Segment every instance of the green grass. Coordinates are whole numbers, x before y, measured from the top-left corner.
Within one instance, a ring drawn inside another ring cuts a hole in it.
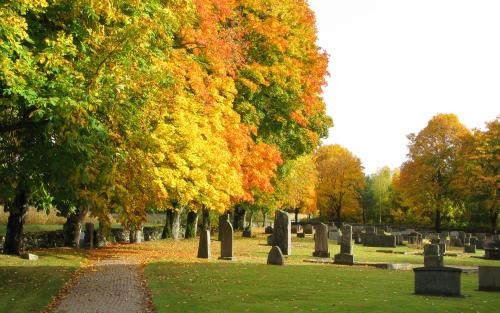
[[[414,275],[412,271],[391,271],[359,266],[350,267],[327,264],[310,264],[302,261],[310,257],[315,245],[311,238],[300,239],[293,237],[292,256],[288,257],[284,267],[264,265],[270,247],[264,245],[264,236],[252,239],[243,239],[235,235],[235,254],[238,260],[234,262],[217,261],[220,247],[218,242],[212,241],[212,260],[196,260],[196,241],[190,240],[176,243],[177,249],[189,257],[176,258],[175,255],[167,255],[160,261],[148,265],[145,270],[145,276],[153,296],[153,301],[158,313],[165,312],[424,312],[499,312],[500,298],[499,293],[477,292],[478,274],[462,275],[462,288],[463,298],[427,297],[414,295]],[[362,261],[400,262],[419,264],[423,263],[423,256],[389,254],[376,252],[377,248],[354,245],[355,260]],[[483,260],[466,256],[446,257],[444,262],[448,265],[500,265],[500,261]],[[157,250],[174,244],[170,241],[159,241],[143,244],[138,249]],[[329,248],[332,256],[339,251],[339,246],[332,243]],[[394,250],[411,250],[405,246]]]
[[[82,252],[70,249],[45,249],[33,252],[39,256],[39,261],[27,261],[15,256],[0,255],[0,312],[18,313],[39,312],[43,310],[69,279],[72,273],[80,266],[80,262],[85,258]]]

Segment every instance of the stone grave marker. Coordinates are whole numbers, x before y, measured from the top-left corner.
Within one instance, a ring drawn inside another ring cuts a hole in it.
[[[424,247],[424,267],[430,268],[443,267],[444,265],[443,260],[443,256],[440,252],[440,246],[437,244],[426,244]]]
[[[221,229],[221,225],[222,225],[224,221],[226,221],[230,219],[230,217],[229,213],[225,213],[221,215],[220,215],[218,219],[219,224],[218,241],[221,241],[221,233],[222,233]]]
[[[291,222],[288,213],[284,211],[278,210],[275,214],[274,228],[272,237],[273,239],[273,246],[279,246],[281,251],[284,255],[291,255]]]
[[[33,254],[29,253],[23,253],[20,255],[22,259],[25,259],[31,261],[35,261],[39,259],[38,255]]]
[[[334,263],[339,264],[343,264],[352,265],[354,264],[354,260],[352,242],[352,226],[347,224],[342,227],[342,236],[340,242],[341,248],[339,254],[334,255]]]
[[[225,260],[233,260],[235,259],[233,253],[233,241],[234,233],[233,228],[231,224],[228,219],[224,219],[226,220],[223,220],[219,227],[220,228],[221,246],[221,255],[220,259]]]
[[[330,257],[330,255],[328,245],[328,227],[325,223],[321,223],[316,226],[315,239],[315,250],[313,254],[313,256],[326,258]]]
[[[270,251],[268,255],[267,262],[268,265],[284,265],[284,256],[279,246],[273,246]]]
[[[500,266],[479,266],[478,273],[479,271],[479,290],[484,291],[500,291]]]
[[[207,259],[211,257],[210,240],[210,231],[208,230],[204,230],[200,232],[200,237],[198,251],[197,257],[200,258],[205,258]]]

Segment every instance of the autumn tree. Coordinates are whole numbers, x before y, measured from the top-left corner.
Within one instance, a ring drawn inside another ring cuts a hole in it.
[[[429,121],[426,127],[417,134],[409,134],[409,138],[407,161],[402,164],[400,178],[400,188],[406,201],[421,215],[434,218],[436,232],[440,231],[443,215],[453,212],[452,208],[457,208],[457,197],[451,183],[457,174],[457,161],[459,153],[470,136],[470,132],[461,124],[456,116],[452,114],[438,114]]]
[[[319,148],[316,154],[316,165],[318,173],[317,204],[319,209],[322,214],[328,216],[330,220],[335,219],[336,223],[341,224],[342,217],[351,216],[359,209],[360,193],[365,184],[363,170],[361,165],[361,161],[348,150],[340,145],[327,145]]]
[[[458,173],[453,182],[454,188],[456,188],[462,200],[466,202],[469,209],[474,211],[472,215],[481,214],[486,214],[492,232],[496,233],[498,225],[498,215],[500,209],[498,199],[498,192],[500,185],[500,176],[499,171],[500,163],[499,159],[500,151],[500,121],[498,117],[494,120],[487,123],[485,130],[475,129],[472,137],[463,148],[459,154],[458,163],[459,164]]]
[[[316,200],[317,202],[316,190],[318,175],[315,162],[315,156],[312,154],[306,154],[294,160],[289,160],[281,169],[278,177],[276,181],[276,191],[272,196],[273,206],[281,209],[294,211],[296,221],[300,212],[312,214],[317,212]]]
[[[277,145],[284,160],[293,159],[302,154],[311,152],[319,143],[319,139],[327,136],[328,128],[332,125],[331,120],[325,113],[325,105],[321,96],[321,89],[324,84],[327,73],[327,55],[316,46],[316,28],[314,16],[306,1],[254,0],[250,1],[238,1],[241,18],[241,26],[246,46],[245,63],[238,72],[236,80],[238,95],[235,101],[235,110],[242,116],[242,121],[256,128],[256,136],[265,143]]]

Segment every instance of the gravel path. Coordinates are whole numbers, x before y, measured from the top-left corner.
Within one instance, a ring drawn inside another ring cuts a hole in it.
[[[147,289],[143,285],[140,273],[141,270],[139,262],[131,258],[122,256],[99,260],[83,272],[78,281],[69,291],[69,292],[62,300],[55,310],[56,313],[140,313],[152,312],[148,309],[147,301],[148,297]]]

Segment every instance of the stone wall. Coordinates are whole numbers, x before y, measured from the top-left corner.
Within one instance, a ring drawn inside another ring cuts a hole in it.
[[[57,230],[55,231],[51,231],[37,232],[27,233],[23,234],[22,244],[21,245],[22,249],[45,248],[64,247],[64,234],[62,230]]]
[[[31,232],[23,234],[21,246],[23,250],[38,248],[45,248],[64,247],[64,234],[62,230],[57,230],[55,231]],[[161,239],[163,228],[162,226],[156,226],[152,227],[143,227],[143,233],[144,241],[157,240]],[[115,242],[130,242],[130,231],[122,229],[111,229],[110,233],[112,238],[110,239]],[[5,240],[5,236],[0,236],[0,250],[2,252]],[[94,236],[95,241],[97,241],[97,236]]]

